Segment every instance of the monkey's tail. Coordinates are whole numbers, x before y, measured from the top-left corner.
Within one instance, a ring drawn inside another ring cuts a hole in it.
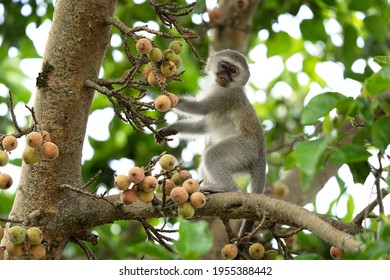
[[[266,161],[265,154],[263,151],[262,153],[257,160],[250,171],[251,183],[251,193],[263,193],[265,185],[265,179]],[[239,238],[241,238],[253,230],[254,222],[255,221],[249,220],[244,220],[240,228],[239,233]]]

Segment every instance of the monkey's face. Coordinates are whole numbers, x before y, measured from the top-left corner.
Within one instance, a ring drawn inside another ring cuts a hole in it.
[[[236,77],[238,76],[240,72],[239,68],[232,64],[226,61],[222,61],[218,63],[218,66],[216,74],[216,80],[217,84],[223,87],[227,87],[232,86],[231,82],[235,82]]]

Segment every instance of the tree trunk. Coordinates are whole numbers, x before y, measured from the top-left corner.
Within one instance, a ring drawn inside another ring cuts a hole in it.
[[[37,163],[30,165],[23,163],[20,184],[17,191],[14,204],[10,214],[10,218],[24,221],[25,226],[38,226],[42,229],[44,236],[44,244],[47,250],[46,259],[59,259],[64,248],[73,234],[83,228],[83,221],[77,218],[82,202],[83,197],[68,191],[60,189],[60,185],[82,186],[81,165],[82,150],[86,127],[94,90],[84,85],[85,79],[97,77],[106,51],[109,46],[111,34],[111,26],[106,23],[105,19],[112,16],[115,9],[116,1],[102,0],[59,0],[56,4],[52,25],[43,60],[43,66],[37,82],[37,90],[34,106],[35,115],[40,129],[46,130],[50,132],[54,143],[58,145],[60,152],[59,157],[53,161],[45,160],[40,157]]]

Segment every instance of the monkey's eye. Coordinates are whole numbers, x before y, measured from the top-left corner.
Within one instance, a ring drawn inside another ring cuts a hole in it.
[[[228,65],[225,63],[221,63],[220,65],[223,70],[227,70],[228,69]]]
[[[233,66],[230,70],[231,73],[233,74],[237,74],[238,70],[234,67]]]

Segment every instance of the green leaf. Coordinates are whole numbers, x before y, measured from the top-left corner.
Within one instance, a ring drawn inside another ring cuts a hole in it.
[[[366,161],[371,155],[372,154],[368,152],[365,147],[360,146],[356,144],[349,144],[344,146],[339,149],[334,153],[331,155],[330,160],[335,163],[350,163]]]
[[[305,19],[301,22],[300,27],[301,32],[304,39],[315,42],[320,40],[325,42],[326,41],[327,41],[328,36],[326,33],[324,25],[322,20],[320,19],[315,18],[313,19]]]
[[[390,88],[390,65],[384,65],[382,69],[368,78],[365,83],[364,92],[365,95],[374,95],[381,94],[385,91]]]
[[[375,122],[372,129],[372,141],[374,146],[382,150],[385,150],[390,143],[390,116],[380,116]]]
[[[364,23],[367,28],[372,35],[381,43],[385,42],[387,31],[387,25],[386,21],[383,20],[380,15],[373,14],[364,18]]]
[[[312,98],[309,102],[304,108],[302,112],[301,119],[301,125],[308,125],[315,124],[319,118],[324,116],[328,114],[331,110],[335,108],[345,100],[347,99],[347,97],[337,92],[327,92],[316,96]]]
[[[162,260],[171,260],[175,259],[175,254],[174,254],[166,249],[162,246],[152,242],[142,242],[131,246],[131,247],[127,248],[127,251],[134,254],[138,256],[145,255],[149,256],[150,257]]]
[[[382,66],[389,65],[390,63],[390,56],[378,56],[374,57],[374,62],[375,62]]]
[[[212,238],[210,233],[208,229],[208,225],[205,221],[191,222],[180,218],[179,235],[179,239],[173,242],[173,247],[181,259],[200,259],[202,255],[206,253],[211,249],[212,245]]]
[[[307,187],[309,182],[317,171],[319,167],[322,158],[327,148],[328,144],[334,138],[330,135],[326,136],[326,137],[316,140],[307,141],[301,142],[296,145],[294,155],[298,166],[301,170],[303,174],[302,179],[304,187]]]
[[[353,176],[353,179],[355,183],[357,183],[364,184],[364,183],[367,179],[367,178],[371,171],[370,167],[367,161],[363,162],[355,163],[349,163],[348,165]]]
[[[373,3],[372,4],[373,0],[352,0],[349,5],[349,8],[353,10],[360,11],[364,12],[365,11],[371,7],[372,7]]]

